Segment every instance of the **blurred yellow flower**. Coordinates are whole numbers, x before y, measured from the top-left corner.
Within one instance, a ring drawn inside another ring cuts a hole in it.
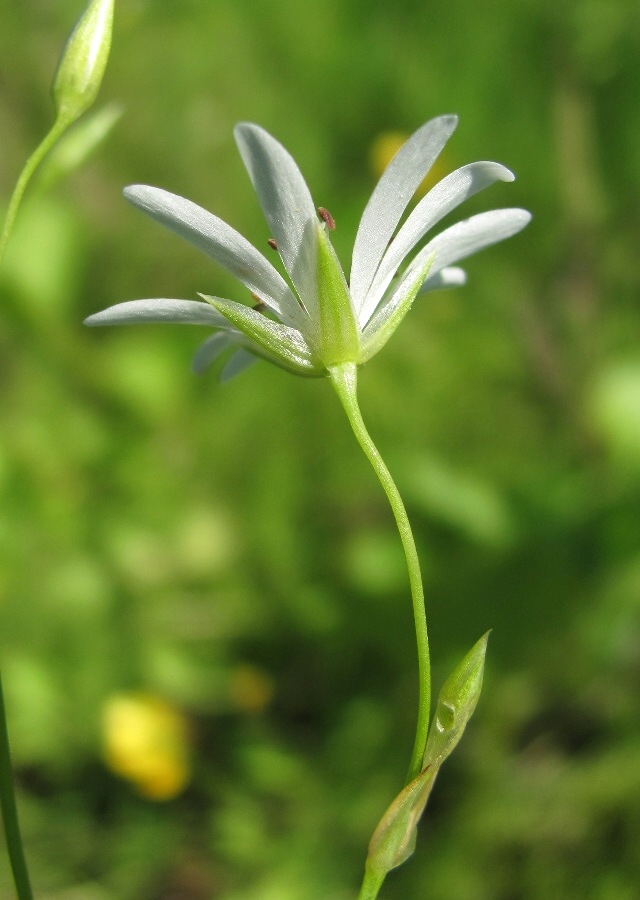
[[[386,131],[381,133],[374,139],[369,152],[369,161],[371,172],[376,178],[380,178],[384,171],[395,155],[406,142],[409,137],[408,133],[397,131]],[[443,178],[452,167],[445,151],[435,161],[416,191],[416,196],[423,196],[432,187]]]
[[[190,778],[189,751],[189,727],[185,716],[161,697],[139,692],[112,694],[104,704],[102,715],[102,731],[103,753],[106,764],[113,772],[131,782],[140,794],[150,799],[159,801],[172,799],[184,789]]]

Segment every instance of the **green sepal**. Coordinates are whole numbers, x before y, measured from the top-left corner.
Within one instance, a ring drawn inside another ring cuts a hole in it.
[[[52,87],[52,93],[58,122],[70,124],[82,115],[94,102],[102,81],[110,50],[113,20],[114,0],[92,0],[79,20],[67,41],[57,68]]]
[[[360,331],[349,290],[339,260],[323,226],[319,225],[317,231],[317,296],[319,320],[316,351],[319,357],[327,368],[345,363],[358,361],[360,349]]]
[[[273,320],[256,310],[231,300],[200,294],[202,298],[219,312],[249,340],[246,348],[297,374],[309,376],[319,376],[324,374],[323,368],[314,362],[308,347],[298,331]]]
[[[360,364],[365,363],[381,350],[390,338],[409,311],[427,276],[433,262],[433,256],[418,271],[414,277],[405,280],[405,285],[400,286],[391,300],[384,305],[372,318],[364,329],[362,337],[362,348],[359,359]]]
[[[437,770],[459,742],[466,726],[477,704],[481,691],[489,632],[487,632],[473,647],[451,674],[440,691],[434,717],[427,740],[423,762],[424,766],[432,766]]]

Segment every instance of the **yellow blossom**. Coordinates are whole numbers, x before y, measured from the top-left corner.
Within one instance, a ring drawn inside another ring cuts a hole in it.
[[[168,800],[179,794],[190,779],[188,723],[184,715],[161,697],[139,692],[112,694],[103,706],[102,721],[103,754],[106,764],[113,772],[131,782],[140,794],[152,800]]]

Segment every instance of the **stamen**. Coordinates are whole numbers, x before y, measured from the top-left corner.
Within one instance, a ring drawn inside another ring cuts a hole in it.
[[[270,247],[274,250],[277,251],[278,249],[276,241],[272,238],[269,238],[267,242]]]
[[[326,208],[322,207],[318,207],[317,211],[320,217],[331,231],[335,230],[336,225],[334,220],[330,212]]]

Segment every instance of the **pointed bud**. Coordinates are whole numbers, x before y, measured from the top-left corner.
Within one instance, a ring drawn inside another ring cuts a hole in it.
[[[443,686],[439,695],[436,710],[427,741],[423,764],[434,766],[436,771],[457,745],[477,704],[482,685],[486,652],[489,633],[488,631],[474,646],[449,677]]]
[[[458,743],[466,725],[477,704],[481,689],[488,636],[488,632],[479,640],[446,681],[439,695],[436,712],[427,743],[422,771],[400,793],[388,808],[376,829],[370,842],[366,866],[367,876],[372,884],[380,884],[390,870],[402,864],[412,854],[415,847],[418,825],[425,808],[439,768]]]
[[[102,80],[110,49],[113,18],[114,0],[92,0],[71,34],[63,51],[53,83],[52,91],[57,120],[68,125],[81,116],[94,102]]]

